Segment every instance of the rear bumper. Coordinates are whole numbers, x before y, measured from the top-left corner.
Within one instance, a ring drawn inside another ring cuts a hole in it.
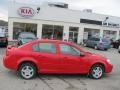
[[[3,59],[3,63],[4,67],[5,67],[12,70],[16,71],[16,67],[14,62],[15,61],[11,60],[9,56],[4,56]]]
[[[105,50],[105,49],[109,49],[110,47],[110,46],[98,45],[98,49]]]

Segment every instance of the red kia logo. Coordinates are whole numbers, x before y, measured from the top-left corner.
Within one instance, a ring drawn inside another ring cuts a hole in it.
[[[24,17],[30,17],[34,16],[34,10],[32,8],[26,7],[21,7],[21,9],[20,7],[18,11],[19,15],[20,15]]]

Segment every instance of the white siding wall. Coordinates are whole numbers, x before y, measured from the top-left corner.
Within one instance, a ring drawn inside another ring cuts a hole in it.
[[[118,24],[120,24],[120,18],[118,17],[116,17],[104,15],[92,13],[88,13],[79,11],[66,9],[52,7],[44,6],[46,7],[42,6],[39,8],[41,8],[39,13],[37,15],[37,7],[40,7],[38,6],[30,5],[11,3],[9,7],[9,24],[8,22],[9,27],[8,32],[9,30],[9,39],[10,41],[13,40],[13,22],[29,23],[33,23],[37,24],[37,37],[40,38],[42,37],[42,24],[59,25],[64,26],[63,36],[63,40],[68,40],[69,36],[69,27],[71,26],[75,27],[79,27],[78,39],[78,43],[81,43],[83,39],[84,28],[87,28],[96,29],[100,30],[100,34],[101,38],[103,36],[103,32],[104,30],[117,31],[117,35],[116,39],[118,39],[120,28],[104,27],[99,25],[85,24],[81,24],[80,21],[81,17],[82,19],[86,19],[95,20],[104,21],[106,17],[108,17],[110,18],[106,21]],[[21,7],[30,7],[34,9],[35,11],[35,15],[33,17],[27,18],[20,16],[17,12],[17,10]]]

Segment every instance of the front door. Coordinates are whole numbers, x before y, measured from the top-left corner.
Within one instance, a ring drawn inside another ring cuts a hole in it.
[[[60,59],[62,63],[61,62],[62,67],[61,65],[62,69],[62,72],[65,73],[80,73],[82,68],[84,64],[83,65],[83,60],[81,56],[80,55],[80,50],[78,50],[78,49],[67,44],[61,44],[59,45],[60,49]]]

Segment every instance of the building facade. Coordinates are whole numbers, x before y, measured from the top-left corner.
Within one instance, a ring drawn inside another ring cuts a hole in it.
[[[8,33],[8,26],[0,26],[0,33]]]
[[[70,39],[72,39],[74,42],[79,44],[83,42],[83,39],[87,39],[92,36],[94,35],[98,35],[101,37],[109,37],[115,40],[120,38],[120,17],[117,17],[99,14],[94,13],[90,10],[88,9],[83,11],[73,10],[69,9],[67,4],[61,3],[55,3],[51,4],[51,3],[44,4],[40,6],[35,5],[31,5],[16,3],[15,2],[13,3],[11,2],[9,6],[9,14],[8,31],[9,41],[13,41],[17,40],[18,36],[20,32],[33,32],[37,37],[41,39],[42,38],[56,39],[68,41]]]

